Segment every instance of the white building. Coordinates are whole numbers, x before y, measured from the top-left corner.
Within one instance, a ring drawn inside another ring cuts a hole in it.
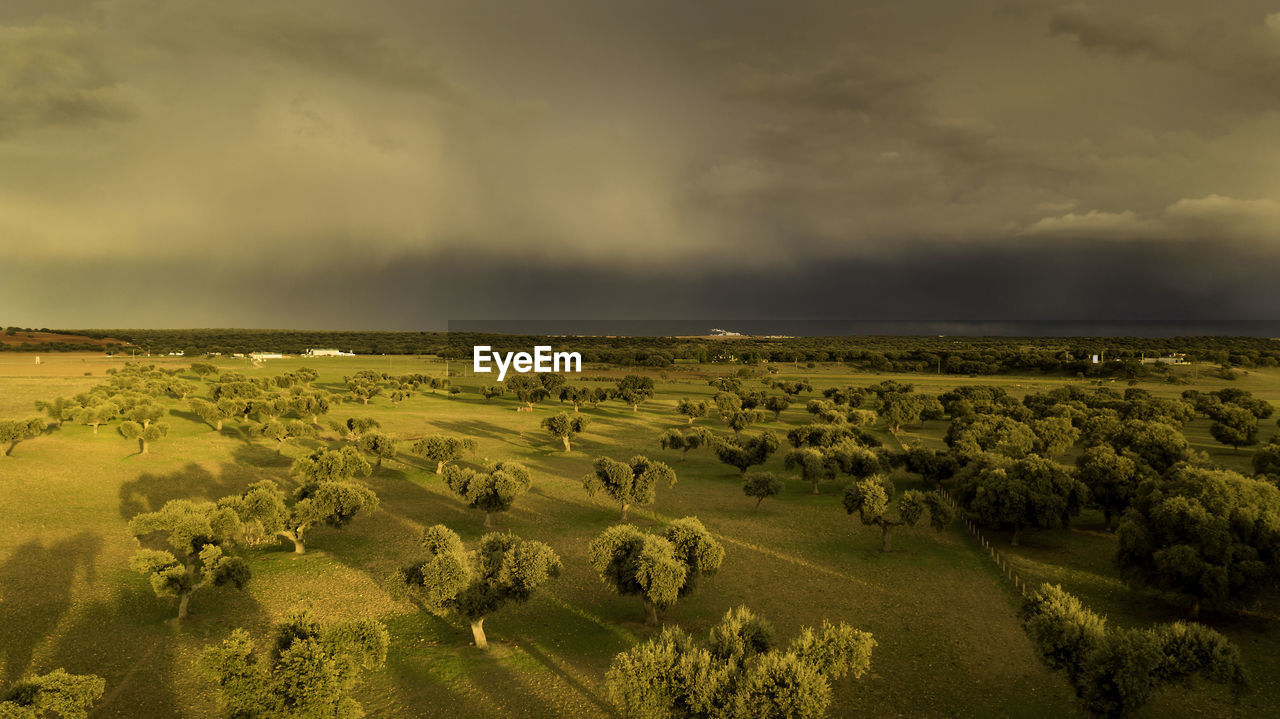
[[[1160,364],[1183,365],[1190,364],[1187,360],[1187,355],[1184,353],[1171,353],[1170,355],[1158,357],[1143,357],[1141,360],[1142,364]]]
[[[324,348],[326,349],[308,349],[305,356],[312,357],[339,356],[354,356],[354,352],[344,352],[338,349]]]
[[[276,359],[283,359],[283,353],[267,352],[254,352],[249,355],[251,359],[255,360]]]

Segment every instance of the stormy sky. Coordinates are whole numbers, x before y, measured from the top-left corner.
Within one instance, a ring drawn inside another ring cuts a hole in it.
[[[442,329],[449,319],[736,317],[891,319],[1275,319],[1280,303],[1280,1],[1134,0],[1086,3],[969,0],[730,2],[331,0],[4,0],[0,5],[0,324],[59,327],[253,327]]]

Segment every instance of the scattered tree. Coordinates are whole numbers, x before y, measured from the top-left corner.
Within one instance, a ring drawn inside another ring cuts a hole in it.
[[[443,477],[446,485],[472,508],[484,512],[484,527],[491,527],[494,513],[508,511],[516,499],[528,491],[532,483],[531,474],[522,464],[506,461],[496,463],[482,472],[449,464],[444,470]]]
[[[1080,510],[1087,496],[1087,490],[1067,468],[1033,454],[1016,461],[989,454],[973,458],[968,466],[957,477],[956,498],[983,524],[1011,529],[1011,545],[1018,546],[1021,532],[1027,529],[1048,529],[1066,526]]]
[[[621,520],[626,521],[630,505],[647,505],[655,502],[657,484],[663,480],[669,488],[678,481],[675,472],[665,464],[637,455],[625,463],[605,457],[598,458],[593,464],[593,471],[584,477],[583,486],[591,496],[601,491],[621,506]]]
[[[151,443],[158,441],[168,435],[169,427],[168,423],[158,422],[145,426],[137,422],[131,420],[121,423],[117,431],[126,439],[139,441],[139,454],[147,454]]]
[[[634,375],[628,375],[617,381],[617,387],[614,393],[614,397],[628,405],[636,412],[640,404],[652,398],[655,393],[653,378]]]
[[[753,472],[743,475],[743,491],[746,496],[756,498],[756,503],[753,509],[757,510],[764,499],[778,495],[783,487],[782,481],[773,474],[768,472]]]
[[[380,470],[384,459],[394,457],[396,453],[395,444],[391,437],[381,432],[372,431],[363,434],[357,442],[357,448],[361,451],[376,457],[375,469]]]
[[[1268,478],[1274,483],[1280,483],[1280,435],[1266,445],[1255,452],[1252,459],[1252,466],[1256,475]]]
[[[411,453],[425,460],[436,464],[435,472],[440,475],[445,465],[462,459],[466,453],[475,452],[477,448],[476,441],[469,438],[462,438],[441,434],[435,434],[424,437],[413,444],[410,449]]]
[[[393,581],[398,586],[403,586],[430,611],[453,611],[470,621],[476,647],[483,650],[489,648],[483,626],[487,617],[509,603],[522,603],[529,600],[537,589],[560,574],[562,566],[559,556],[545,543],[521,539],[506,533],[488,533],[481,538],[476,551],[466,551],[458,535],[443,525],[436,525],[425,530],[421,543],[428,553],[428,558],[399,570]]]
[[[681,462],[685,459],[688,451],[698,449],[711,443],[713,439],[713,433],[705,427],[697,426],[691,428],[686,432],[682,432],[678,429],[669,429],[660,436],[659,441],[661,448],[669,450],[678,450],[682,451]]]
[[[63,397],[59,397],[49,402],[38,400],[34,403],[36,410],[43,412],[60,428],[67,419],[72,419],[75,413],[81,406],[73,400]]]
[[[695,517],[688,517],[672,522],[662,536],[646,533],[629,524],[614,525],[591,542],[589,549],[590,562],[603,581],[621,595],[638,595],[642,600],[646,615],[646,624],[657,625],[658,611],[668,609],[681,597],[686,596],[694,590],[700,577],[712,575],[718,571],[724,556],[724,549]]]
[[[7,457],[12,456],[13,449],[23,440],[37,436],[45,430],[45,421],[37,416],[26,420],[0,420],[0,446],[3,446],[3,456]]]
[[[211,364],[205,363],[193,363],[190,367],[190,371],[199,378],[204,379],[207,375],[219,373],[217,367]]]
[[[1191,602],[1193,616],[1202,604],[1222,608],[1246,606],[1264,596],[1273,596],[1280,579],[1280,531],[1275,530],[1280,512],[1280,490],[1268,482],[1248,478],[1231,471],[1200,468],[1184,464],[1176,467],[1166,478],[1142,481],[1120,525],[1116,563],[1130,583],[1183,597]]]
[[[598,401],[595,389],[584,387],[565,386],[560,389],[559,398],[562,403],[567,401],[572,404],[575,413],[579,413],[581,405],[590,403],[593,404]]]
[[[346,388],[353,398],[360,400],[363,404],[367,405],[372,398],[382,393],[382,387],[380,383],[370,378],[357,376],[346,378]]]
[[[562,412],[544,419],[542,425],[552,436],[561,439],[566,453],[571,451],[571,438],[585,430],[589,422],[589,418],[584,416],[571,416],[566,413]]]
[[[227,413],[223,411],[224,407],[223,402],[216,403],[197,398],[193,398],[188,401],[191,411],[216,431],[221,431],[225,420],[234,417],[236,413]]]
[[[1131,458],[1116,453],[1109,445],[1099,445],[1087,448],[1077,461],[1077,477],[1089,490],[1091,501],[1101,509],[1104,515],[1106,531],[1113,531],[1113,520],[1125,512],[1136,492],[1140,478],[1137,465]]]
[[[781,412],[786,410],[791,405],[791,397],[785,395],[773,395],[768,397],[765,401],[764,406],[768,411],[773,412],[775,421],[779,419]]]
[[[371,417],[351,417],[344,422],[330,421],[330,425],[338,434],[340,438],[353,442],[358,442],[365,433],[381,428],[380,422]]]
[[[789,470],[799,469],[802,480],[811,483],[813,495],[819,494],[819,485],[821,481],[834,479],[839,468],[834,458],[829,456],[820,449],[810,447],[792,450],[784,456],[784,467]]]
[[[772,431],[767,430],[756,436],[748,437],[744,442],[740,439],[732,441],[718,438],[712,445],[720,461],[736,468],[744,475],[750,467],[762,464],[781,446],[776,436]]]
[[[567,378],[563,374],[551,372],[549,373],[540,373],[536,375],[538,380],[546,391],[548,396],[556,395],[567,383]]]
[[[499,384],[493,385],[483,385],[479,387],[478,391],[484,398],[487,401],[497,397],[501,397],[505,392],[505,388]]]
[[[979,414],[959,418],[953,421],[945,437],[946,444],[957,454],[970,455],[982,452],[989,452],[1015,459],[1025,456],[1034,449],[1037,438],[1031,427],[1022,422],[1000,415]]]
[[[520,402],[524,403],[530,411],[536,403],[540,402],[548,396],[548,392],[539,379],[533,375],[519,374],[507,380],[506,388],[512,392]]]
[[[1042,456],[1050,458],[1059,456],[1070,450],[1080,438],[1081,432],[1073,426],[1071,420],[1065,417],[1051,417],[1046,419],[1031,421],[1030,426],[1036,438],[1034,450]]]
[[[898,499],[898,518],[891,517],[890,506],[895,490],[893,483],[886,478],[872,477],[851,483],[844,491],[843,503],[848,515],[857,512],[862,523],[867,526],[879,526],[882,532],[882,552],[892,551],[892,530],[898,526],[914,526],[927,511],[932,528],[941,532],[954,518],[950,504],[940,492],[906,491]]]
[[[1165,423],[1141,420],[1126,420],[1120,424],[1110,442],[1117,451],[1128,450],[1135,459],[1139,459],[1156,472],[1162,474],[1177,464],[1192,459],[1192,454],[1188,441],[1178,428]]]
[[[83,407],[73,415],[76,422],[92,427],[94,435],[98,434],[99,425],[112,421],[119,415],[119,407],[112,402],[102,402],[93,405]]]
[[[290,471],[291,475],[302,479],[306,482],[334,481],[339,482],[349,480],[355,477],[366,477],[371,474],[372,468],[356,447],[345,446],[338,450],[321,449],[307,457],[295,459]]]
[[[1233,451],[1238,452],[1238,447],[1257,444],[1258,418],[1250,411],[1241,407],[1226,405],[1216,413],[1215,420],[1210,428],[1210,432],[1216,441],[1233,446]]]
[[[245,540],[252,544],[266,544],[277,538],[287,539],[293,543],[296,555],[306,552],[305,542],[308,531],[316,525],[323,524],[336,528],[344,527],[362,512],[371,512],[378,507],[378,498],[372,490],[351,482],[328,480],[320,480],[304,484],[295,491],[291,503],[273,480],[263,480],[250,486],[243,495],[224,498],[218,504],[235,512],[244,527]]]
[[[211,502],[195,502],[188,500],[170,500],[158,511],[136,515],[129,523],[129,529],[137,537],[146,537],[153,534],[165,534],[169,545],[177,554],[162,550],[142,549],[133,556],[130,563],[132,569],[149,577],[153,589],[158,596],[171,596],[179,599],[177,620],[186,619],[191,594],[206,586],[232,586],[242,590],[251,577],[248,564],[242,559],[225,553],[225,549],[233,544],[241,533],[242,525],[238,516],[232,509],[218,506]]]
[[[252,435],[276,442],[276,453],[280,454],[284,444],[295,439],[314,436],[315,430],[313,426],[300,420],[291,420],[284,422],[277,419],[270,420],[252,427],[250,431]]]
[[[290,403],[290,409],[301,417],[309,417],[313,425],[319,425],[319,416],[331,412],[332,402],[329,395],[323,392],[305,392],[291,396]]]
[[[753,424],[764,420],[764,415],[761,411],[752,409],[737,409],[722,415],[726,424],[734,433],[737,438],[741,432]]]
[[[678,402],[676,408],[676,413],[688,418],[688,424],[692,425],[697,418],[705,417],[709,410],[709,404],[705,401],[692,401],[686,398],[681,398]]]

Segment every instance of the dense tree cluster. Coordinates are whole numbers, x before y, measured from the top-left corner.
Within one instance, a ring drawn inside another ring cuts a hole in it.
[[[265,650],[257,646],[247,631],[237,628],[226,641],[205,651],[200,658],[200,666],[216,683],[225,715],[239,719],[359,719],[365,712],[351,694],[361,675],[384,664],[389,643],[388,631],[380,622],[368,618],[324,624],[307,611],[294,610],[274,630]]]
[[[1197,610],[1202,604],[1218,608],[1246,606],[1264,596],[1274,596],[1280,585],[1280,491],[1274,485],[1226,470],[1209,469],[1182,464],[1162,478],[1146,480],[1139,485],[1120,526],[1116,560],[1123,573],[1136,584],[1183,597]]]
[[[54,715],[63,719],[87,719],[94,705],[101,697],[105,689],[105,681],[96,675],[72,675],[61,668],[45,674],[25,677],[0,692],[0,719],[43,719]]]
[[[709,719],[753,719],[760,716],[784,719],[816,719],[826,716],[832,700],[831,683],[849,675],[856,679],[868,671],[876,642],[869,633],[845,625],[825,623],[820,629],[805,628],[785,649],[777,645],[771,625],[743,606],[729,611],[711,631],[705,648],[680,628],[668,627],[652,639],[616,656],[605,681],[609,696],[627,718],[678,717]]]
[[[1038,656],[1050,668],[1066,675],[1082,706],[1091,716],[1109,718],[1127,717],[1148,702],[1155,692],[1166,686],[1184,684],[1197,677],[1239,688],[1245,683],[1238,649],[1219,633],[1198,624],[1175,623],[1149,629],[1120,629],[1107,626],[1106,619],[1088,610],[1074,597],[1055,585],[1041,585],[1022,611],[1024,625]]]

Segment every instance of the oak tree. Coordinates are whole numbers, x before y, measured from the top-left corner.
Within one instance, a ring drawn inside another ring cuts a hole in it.
[[[504,606],[528,601],[541,586],[558,576],[562,567],[559,556],[547,545],[541,542],[520,539],[508,533],[489,533],[482,536],[475,551],[467,551],[456,533],[441,524],[425,530],[420,542],[428,555],[425,559],[405,567],[396,573],[392,583],[405,589],[429,611],[456,612],[470,623],[476,647],[483,650],[489,648],[483,625],[486,618]]]
[[[646,624],[658,624],[658,611],[669,609],[676,601],[694,590],[700,577],[716,574],[723,560],[724,549],[695,517],[687,517],[672,522],[661,536],[645,532],[629,524],[616,525],[607,529],[590,543],[588,550],[591,564],[602,580],[619,594],[639,596],[645,609]]]

